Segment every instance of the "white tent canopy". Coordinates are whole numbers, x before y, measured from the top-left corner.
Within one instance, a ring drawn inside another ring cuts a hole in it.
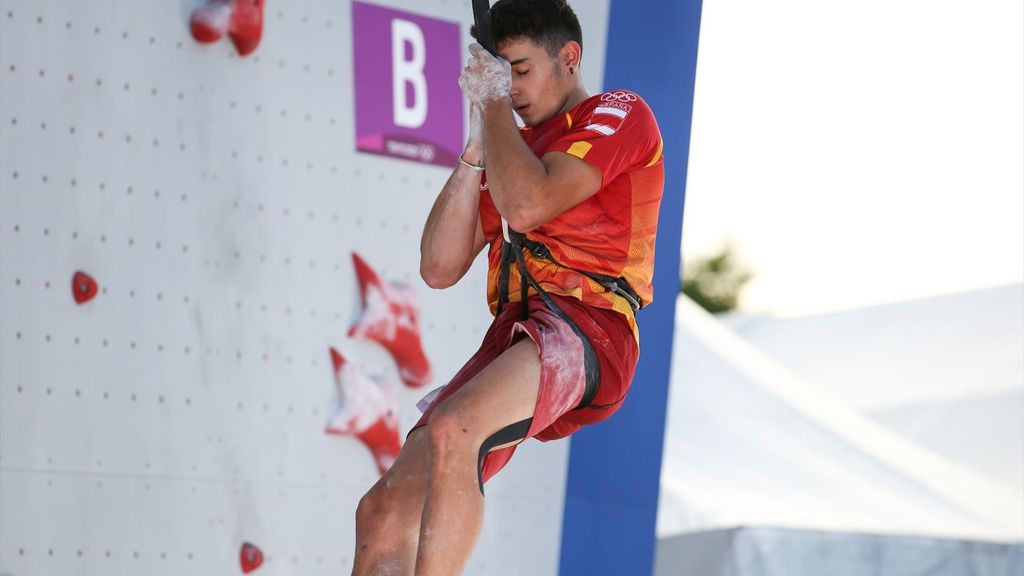
[[[807,382],[682,296],[678,308],[674,361],[667,424],[658,525],[659,537],[738,526],[763,525],[788,528],[1012,541],[1024,539],[1024,498],[1020,492],[925,448],[875,422],[820,388]]]
[[[897,303],[796,318],[730,314],[724,319],[740,336],[824,392],[857,409],[896,432],[1016,490],[1024,493],[1024,284],[1013,285]]]

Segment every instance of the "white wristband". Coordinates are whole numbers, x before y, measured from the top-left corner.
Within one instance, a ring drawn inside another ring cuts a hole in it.
[[[485,167],[481,164],[472,164],[465,160],[461,154],[459,154],[458,161],[462,164],[476,171],[483,171]]]

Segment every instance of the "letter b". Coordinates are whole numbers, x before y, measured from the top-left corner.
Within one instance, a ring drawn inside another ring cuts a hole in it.
[[[408,128],[419,128],[425,123],[428,108],[426,79],[424,74],[425,58],[425,42],[422,30],[414,23],[406,20],[394,19],[392,23],[393,113],[395,125]],[[407,100],[407,84],[412,87],[412,103]],[[406,44],[411,48],[410,60],[406,60]]]

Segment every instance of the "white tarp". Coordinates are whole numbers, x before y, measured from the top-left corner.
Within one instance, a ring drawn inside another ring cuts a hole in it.
[[[740,575],[869,574],[1021,576],[1021,545],[1024,535],[1024,494],[1005,483],[928,449],[873,420],[780,364],[683,296],[677,308],[677,326],[658,519],[658,574]]]
[[[1024,492],[1024,284],[1012,285],[816,315],[792,318],[731,314],[722,319],[740,336],[815,386],[894,431],[946,457]]]
[[[683,535],[659,540],[658,548],[659,559],[656,576],[972,576],[1019,576],[1024,573],[1024,547],[1006,544],[871,534],[837,533],[758,527],[744,527]]]
[[[659,536],[751,524],[827,530],[911,534],[977,539],[1024,540],[1024,497],[1006,487],[915,444],[824,394],[756,349],[686,298],[679,298],[674,363],[668,412],[658,527]]]

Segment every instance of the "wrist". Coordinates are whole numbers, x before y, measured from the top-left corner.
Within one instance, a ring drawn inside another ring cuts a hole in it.
[[[482,113],[485,115],[496,109],[509,108],[511,107],[511,97],[507,94],[483,100],[479,104]]]
[[[466,146],[461,156],[464,161],[470,164],[480,166],[484,165],[484,159],[483,147],[471,142]]]
[[[462,165],[475,171],[480,172],[484,171],[484,166],[482,162],[472,162],[468,160],[461,154],[458,159],[458,162]]]

